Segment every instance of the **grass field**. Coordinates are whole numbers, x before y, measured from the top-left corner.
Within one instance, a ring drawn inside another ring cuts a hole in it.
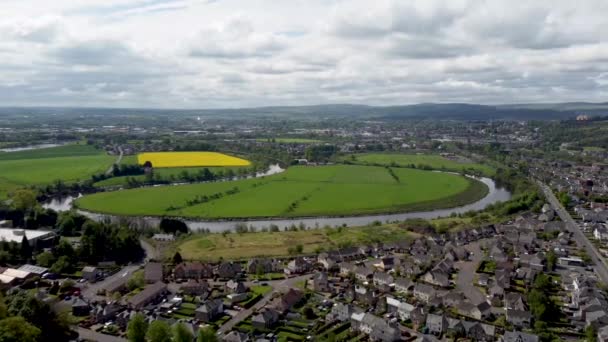
[[[145,152],[147,153],[142,153],[137,156],[138,163],[142,165],[149,160],[154,168],[188,167],[221,166],[248,166],[251,164],[249,161],[239,158],[220,153],[212,152]]]
[[[44,185],[60,179],[65,182],[73,182],[87,179],[93,174],[105,171],[115,161],[115,157],[108,155],[104,152],[87,145],[68,145],[58,147],[7,153],[0,153],[0,198],[5,198],[7,193],[20,187],[32,185]]]
[[[120,215],[164,215],[212,219],[229,218],[327,216],[380,213],[403,211],[424,210],[452,207],[475,201],[487,194],[487,187],[481,183],[458,175],[403,168],[393,168],[346,165],[317,167],[292,167],[283,173],[259,179],[134,189],[100,193],[81,198],[75,203],[80,208],[96,212]]]
[[[281,256],[288,255],[288,248],[299,244],[303,245],[303,253],[313,253],[321,248],[328,249],[335,248],[349,244],[355,245],[376,242],[388,242],[414,238],[418,235],[396,225],[390,225],[344,228],[326,228],[302,231],[272,232],[264,232],[237,234],[195,234],[178,243],[176,249],[168,249],[165,257],[171,257],[177,249],[185,259],[192,260],[242,259],[265,256]]]
[[[462,162],[446,158],[439,155],[421,154],[399,154],[389,153],[385,154],[379,153],[372,153],[370,154],[357,154],[344,157],[344,160],[350,161],[357,164],[369,164],[407,166],[414,164],[418,167],[421,165],[427,165],[434,169],[441,169],[459,172],[463,170],[472,169],[482,172],[485,176],[490,176],[494,175],[495,170],[490,166],[482,164],[469,162]]]

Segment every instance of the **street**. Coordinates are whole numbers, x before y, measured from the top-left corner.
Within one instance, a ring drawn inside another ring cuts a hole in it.
[[[79,327],[76,329],[78,333],[80,338],[91,341],[102,342],[127,342],[127,340],[123,338],[100,333],[90,330]]]
[[[539,180],[538,183],[544,193],[546,198],[556,211],[561,219],[566,223],[566,227],[572,232],[575,240],[579,247],[583,248],[591,258],[594,264],[594,269],[596,273],[600,278],[603,283],[608,283],[608,268],[605,263],[603,258],[595,247],[584,234],[577,223],[572,218],[570,214],[568,213],[557,199],[550,188]]]
[[[482,303],[487,301],[486,297],[474,284],[474,279],[477,268],[483,257],[480,245],[481,241],[476,241],[464,246],[468,251],[472,253],[471,260],[469,261],[461,261],[456,263],[455,267],[459,270],[456,282],[456,287],[459,291],[463,292],[468,299],[475,305]]]
[[[116,273],[108,277],[101,281],[95,283],[91,283],[87,282],[85,287],[82,289],[82,293],[83,297],[92,300],[100,300],[105,298],[102,296],[98,296],[97,292],[105,286],[120,278],[126,277],[127,278],[129,277],[142,266],[140,265],[131,265],[124,267]]]

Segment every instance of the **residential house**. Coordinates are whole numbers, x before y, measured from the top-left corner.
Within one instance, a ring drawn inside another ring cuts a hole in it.
[[[337,321],[344,322],[350,320],[351,315],[356,311],[353,305],[340,303],[335,303],[330,313],[326,317],[326,321],[329,322]]]
[[[350,262],[342,262],[340,265],[340,274],[344,276],[347,276],[351,274],[354,274],[357,267],[354,263]]]
[[[505,295],[504,298],[505,309],[508,310],[510,309],[513,310],[527,311],[527,306],[524,300],[524,297],[519,293],[514,292],[510,292]]]
[[[386,297],[387,311],[390,313],[396,313],[402,321],[409,320],[411,316],[411,312],[414,311],[415,307],[407,302],[401,301],[395,298],[391,297]]]
[[[433,298],[436,296],[436,292],[433,287],[430,286],[425,284],[420,283],[416,283],[416,284],[413,291],[414,297],[424,302],[428,302]]]
[[[163,280],[163,266],[161,263],[153,262],[148,262],[145,267],[144,270],[144,276],[145,282],[149,284],[153,284]]]
[[[374,272],[375,271],[371,268],[363,266],[358,266],[355,270],[355,275],[356,279],[362,282],[365,282],[371,280],[373,276]]]
[[[286,275],[291,275],[304,274],[309,272],[312,270],[313,266],[309,261],[302,257],[298,257],[291,261],[290,261],[284,271]]]
[[[271,307],[278,311],[279,313],[284,314],[288,312],[294,305],[301,301],[305,294],[301,291],[293,288],[290,288],[288,291],[279,297],[275,298],[272,302],[269,307]]]
[[[385,271],[391,270],[394,268],[395,264],[394,257],[390,256],[387,256],[382,258],[381,257],[380,268]]]
[[[394,280],[395,287],[395,291],[404,293],[408,293],[413,289],[414,285],[414,283],[409,279],[400,277]]]
[[[242,281],[236,281],[231,279],[225,283],[225,292],[234,294],[245,293],[247,290],[247,288]]]
[[[217,266],[216,272],[219,278],[226,279],[232,279],[238,276],[243,271],[242,268],[241,264],[236,262],[224,262]]]
[[[248,261],[246,268],[247,273],[252,275],[261,274],[280,272],[281,270],[280,264],[276,260],[264,259],[255,258]]]
[[[469,302],[462,302],[456,306],[458,313],[464,316],[473,318],[479,320],[485,319],[486,317],[490,315],[491,311],[491,307],[487,302],[483,302],[478,305],[475,305]]]
[[[223,342],[250,342],[251,340],[247,334],[234,330],[225,335],[222,339]]]
[[[434,269],[424,274],[422,278],[422,280],[430,284],[442,287],[449,287],[450,285],[449,276],[440,269]]]
[[[514,327],[519,328],[531,328],[532,317],[531,313],[528,311],[519,310],[515,309],[506,309],[506,318],[507,322],[511,323]]]
[[[213,268],[209,265],[198,262],[186,262],[178,264],[175,267],[173,271],[175,279],[196,279],[213,278],[214,276]]]
[[[221,299],[213,299],[207,301],[200,306],[195,310],[195,317],[196,319],[206,323],[210,323],[218,318],[222,315],[224,311],[223,300]]]
[[[399,341],[401,338],[400,330],[397,326],[389,324],[388,322],[381,318],[369,313],[353,313],[351,316],[351,328],[352,330],[364,333],[368,335],[371,341],[377,341],[388,342]]]
[[[364,286],[362,286],[356,285],[354,290],[355,300],[366,305],[371,306],[375,305],[378,299],[376,293],[372,290]]]
[[[330,271],[339,269],[339,264],[341,260],[340,256],[336,253],[329,253],[323,252],[325,253],[320,253],[317,258],[317,262],[322,265],[325,270]]]
[[[167,285],[159,281],[158,283],[146,285],[144,289],[129,299],[128,302],[129,306],[134,309],[139,310],[143,308],[147,305],[153,302],[166,294],[167,290]]]
[[[71,304],[72,314],[77,317],[87,316],[90,314],[91,310],[91,306],[81,298],[78,297],[73,299]]]
[[[508,331],[504,333],[503,341],[506,342],[539,342],[539,337],[536,335],[526,333],[518,331]]]
[[[185,295],[200,296],[210,292],[210,287],[207,281],[201,280],[189,279],[188,281],[180,286],[180,289]]]
[[[448,322],[446,317],[442,315],[428,314],[426,320],[426,326],[429,333],[436,336],[440,336],[447,331],[448,326]]]
[[[252,317],[252,327],[259,329],[269,329],[273,327],[279,320],[279,313],[275,310],[271,308],[265,308]]]
[[[385,285],[383,286],[388,286],[394,283],[394,278],[390,274],[383,272],[375,272],[373,275],[373,281],[374,285],[378,286]]]
[[[313,277],[311,281],[313,290],[319,292],[330,292],[331,290],[328,279],[327,273],[323,272],[317,272]]]
[[[93,266],[85,266],[82,270],[82,278],[85,279],[89,282],[95,282],[97,279],[101,274],[101,273],[98,268],[97,268]]]

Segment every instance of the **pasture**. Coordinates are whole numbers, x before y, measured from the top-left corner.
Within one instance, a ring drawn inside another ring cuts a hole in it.
[[[107,155],[104,151],[98,150],[91,146],[75,144],[57,147],[15,152],[0,153],[0,198],[5,198],[9,192],[21,187],[33,185],[46,185],[58,180],[66,182],[74,182],[88,179],[91,175],[106,171],[115,160],[114,156]]]
[[[235,233],[227,234],[194,234],[181,241],[177,242],[175,247],[167,250],[165,257],[171,257],[177,249],[185,260],[204,260],[215,261],[220,258],[229,259],[246,259],[256,257],[288,256],[288,249],[299,244],[303,246],[303,253],[313,253],[323,249],[327,250],[349,245],[369,244],[373,242],[389,242],[416,238],[418,235],[394,224],[389,225],[341,228],[323,228],[319,229],[279,232],[260,232],[239,234]]]
[[[154,168],[190,167],[210,167],[214,166],[218,167],[235,166],[249,166],[251,163],[247,160],[215,152],[145,152],[147,153],[142,153],[137,156],[138,163],[141,165],[149,161]]]
[[[240,218],[326,216],[354,215],[425,210],[453,207],[476,201],[487,193],[487,187],[481,183],[458,175],[412,169],[346,165],[334,165],[318,167],[292,167],[283,173],[263,178],[234,181],[132,189],[99,193],[81,198],[76,203],[77,207],[95,212],[120,215],[131,215],[174,216],[209,219]]]
[[[492,166],[472,162],[465,159],[457,157],[453,158],[447,158],[439,155],[431,154],[417,154],[379,153],[367,153],[365,154],[355,154],[344,157],[343,160],[356,164],[377,165],[391,165],[403,167],[408,167],[413,165],[419,168],[422,166],[427,166],[433,169],[440,170],[445,170],[458,172],[470,170],[476,170],[486,176],[493,176],[495,171]]]

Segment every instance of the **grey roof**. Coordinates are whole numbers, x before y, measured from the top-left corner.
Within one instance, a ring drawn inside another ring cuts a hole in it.
[[[517,331],[509,331],[504,333],[504,342],[538,342],[540,338],[536,335],[521,332]]]

